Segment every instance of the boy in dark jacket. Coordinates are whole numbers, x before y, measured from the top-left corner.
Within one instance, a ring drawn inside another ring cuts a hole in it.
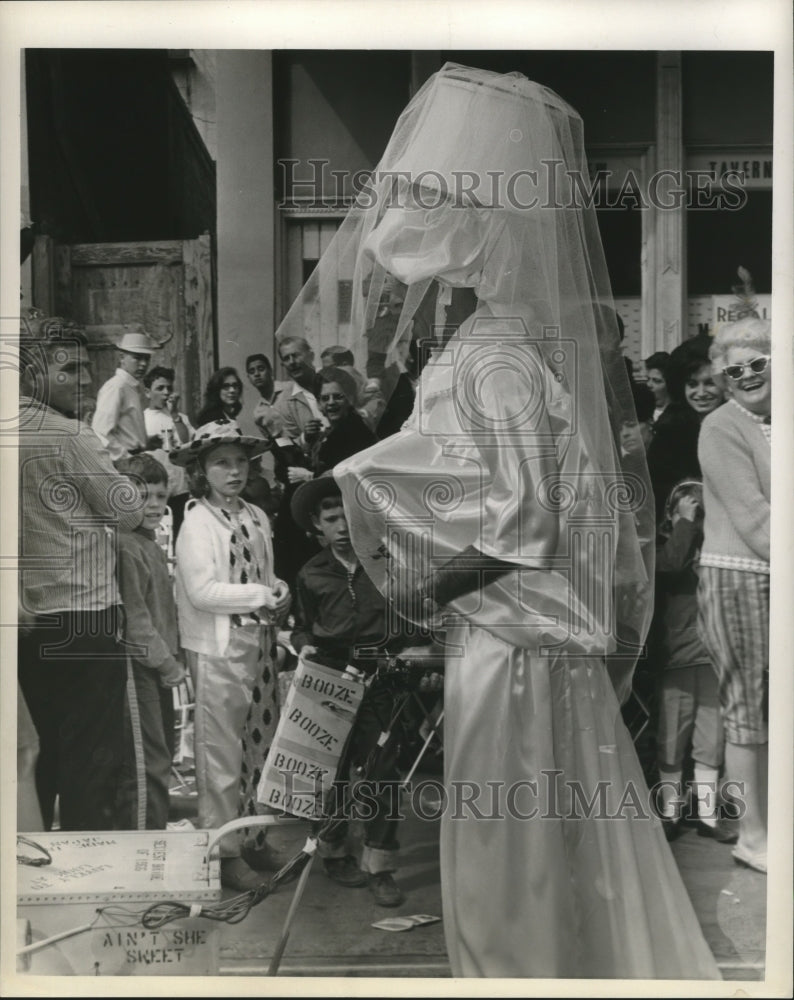
[[[330,474],[302,484],[293,497],[291,508],[296,522],[305,530],[315,530],[326,542],[325,548],[309,560],[298,573],[295,590],[293,646],[307,660],[343,671],[350,664],[372,675],[376,661],[359,653],[364,648],[382,650],[382,657],[399,651],[407,644],[397,636],[387,636],[386,602],[360,565],[352,546],[339,488]],[[399,777],[396,767],[396,748],[386,747],[377,764],[377,772],[369,777],[377,783],[378,792],[367,802],[374,804],[374,815],[366,822],[364,848],[360,867],[346,847],[347,823],[336,823],[327,838],[320,836],[318,852],[323,859],[327,874],[337,883],[349,887],[368,885],[378,905],[399,906],[405,898],[391,875],[396,869],[398,816],[394,816],[394,794]],[[362,768],[378,749],[380,735],[389,727],[394,711],[394,695],[377,676],[371,681],[358,712],[350,739],[350,748],[339,770],[342,776],[351,768]]]

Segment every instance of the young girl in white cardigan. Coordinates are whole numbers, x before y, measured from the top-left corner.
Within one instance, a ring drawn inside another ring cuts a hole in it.
[[[187,503],[184,522],[176,543],[176,590],[181,639],[195,687],[195,751],[200,827],[216,829],[239,815],[243,740],[255,686],[262,686],[263,675],[269,682],[264,698],[272,704],[272,729],[276,724],[275,666],[268,663],[272,623],[289,608],[288,586],[274,577],[270,527],[264,512],[240,498],[247,479],[249,460],[265,451],[265,441],[243,436],[236,423],[211,423],[199,428],[193,441],[171,454],[171,462],[188,467],[192,474],[194,499]],[[241,837],[231,833],[220,844],[222,884],[239,892],[254,889],[264,881],[241,856]]]

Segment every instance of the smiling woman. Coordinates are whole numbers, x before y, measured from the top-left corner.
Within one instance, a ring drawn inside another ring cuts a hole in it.
[[[714,375],[708,353],[711,339],[698,337],[684,342],[671,353],[666,371],[667,385],[671,401],[654,425],[654,435],[648,451],[648,464],[656,503],[657,521],[661,518],[667,498],[675,484],[683,479],[700,476],[700,470],[697,449],[702,419],[721,405],[725,398],[721,380]]]
[[[687,403],[701,418],[715,409],[723,402],[723,392],[715,382],[710,365],[707,362],[689,374],[684,385],[684,395]]]
[[[721,372],[731,381],[730,390],[734,398],[749,411],[761,416],[768,416],[771,411],[771,370],[769,366],[770,356],[758,353],[755,347],[738,344],[729,348],[725,356],[726,363]]]
[[[767,860],[766,807],[769,658],[768,626],[769,614],[771,437],[771,329],[769,321],[747,318],[719,329],[710,353],[718,379],[730,379],[731,401],[704,420],[699,449],[704,481],[705,535],[700,564],[699,606],[701,634],[719,673],[719,690],[726,730],[726,767],[728,778],[744,783],[745,812],[739,823],[739,840],[732,854],[737,863],[766,873]]]
[[[320,370],[318,377],[321,383],[319,398],[320,408],[329,423],[329,427],[313,446],[312,462],[315,475],[320,475],[344,460],[376,443],[377,437],[355,408],[357,388],[354,380],[347,372],[335,367],[327,367]]]

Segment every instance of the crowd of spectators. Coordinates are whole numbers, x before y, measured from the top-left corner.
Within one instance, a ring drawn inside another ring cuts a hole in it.
[[[93,398],[87,342],[79,326],[51,319],[23,341],[20,408],[21,586],[19,655],[20,743],[28,753],[39,737],[34,790],[19,806],[26,822],[65,830],[164,827],[168,819],[168,786],[174,734],[172,688],[192,676],[196,705],[195,736],[200,825],[214,827],[256,807],[256,788],[278,719],[277,671],[286,654],[301,652],[337,669],[355,661],[356,643],[385,628],[385,606],[352,552],[340,495],[329,472],[338,464],[399,427],[410,379],[390,401],[380,382],[356,370],[351,353],[336,344],[323,351],[319,370],[307,341],[288,337],[277,345],[285,380],[275,381],[272,361],[262,352],[246,358],[244,372],[255,398],[249,402],[239,371],[227,365],[211,376],[196,420],[182,410],[174,369],[150,364],[158,349],[142,328],[131,327],[119,342],[118,369]],[[657,509],[657,602],[646,662],[654,677],[650,716],[657,750],[658,808],[669,836],[675,836],[685,812],[687,777],[693,778],[692,806],[701,835],[732,843],[737,835],[721,816],[720,781],[726,774],[745,783],[747,806],[739,823],[736,861],[765,872],[769,563],[770,327],[749,317],[646,359],[646,379],[632,382],[638,423],[622,430],[623,448],[645,447]],[[395,906],[403,896],[391,878],[397,843],[393,824],[375,822],[360,867],[341,834],[325,851],[326,871],[344,886],[370,883],[378,903]],[[224,884],[249,890],[282,862],[266,842],[228,837],[222,846]],[[364,759],[378,736],[371,702],[351,751]]]

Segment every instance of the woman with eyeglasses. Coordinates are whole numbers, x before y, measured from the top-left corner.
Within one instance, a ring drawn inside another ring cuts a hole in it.
[[[685,479],[699,477],[701,473],[698,457],[698,439],[703,418],[723,404],[725,397],[723,389],[714,378],[708,352],[711,341],[709,337],[698,336],[683,342],[671,352],[665,373],[670,401],[659,420],[654,423],[654,435],[648,450],[648,465],[656,504],[657,522],[661,520],[667,499],[676,484]]]
[[[317,441],[313,449],[312,460],[315,477],[331,469],[341,461],[375,444],[378,439],[356,408],[357,388],[353,378],[345,371],[333,366],[322,369],[319,373],[320,388],[318,398],[320,408],[330,425]]]
[[[241,400],[243,388],[243,383],[237,371],[232,367],[223,367],[217,371],[210,377],[205,391],[204,404],[196,422],[196,426],[202,426],[208,423],[217,422],[225,423],[235,421],[242,408]]]
[[[739,820],[739,839],[732,853],[737,864],[767,873],[767,741],[768,705],[771,428],[771,329],[769,321],[748,317],[719,329],[710,351],[716,378],[727,386],[730,401],[704,420],[698,448],[703,474],[705,518],[698,597],[700,634],[717,668],[726,735],[726,777],[742,784],[744,813]]]

